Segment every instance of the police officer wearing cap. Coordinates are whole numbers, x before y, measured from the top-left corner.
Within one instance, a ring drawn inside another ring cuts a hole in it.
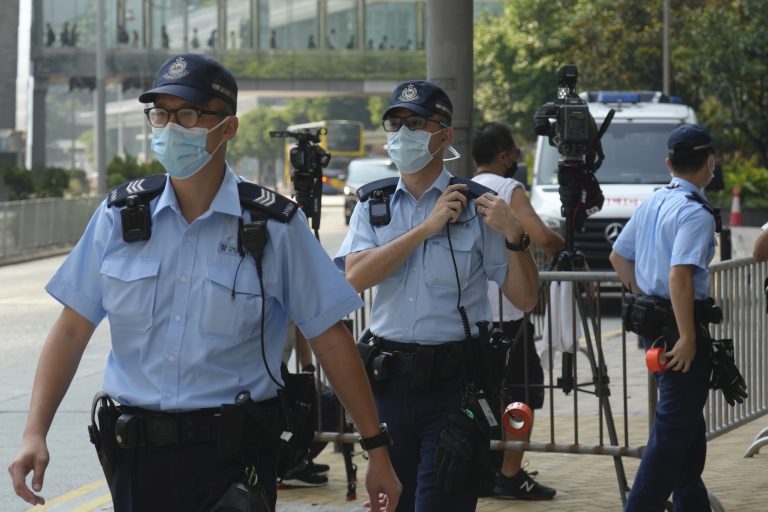
[[[388,427],[393,443],[389,452],[404,489],[397,511],[476,510],[477,495],[450,495],[436,486],[435,451],[441,431],[446,427],[449,415],[461,407],[459,380],[463,362],[450,360],[456,346],[478,340],[478,322],[491,320],[491,307],[487,293],[487,280],[494,280],[513,304],[523,310],[531,310],[536,303],[538,275],[522,224],[504,199],[488,192],[468,200],[467,182],[457,183],[445,167],[443,155],[453,139],[451,99],[440,87],[428,81],[402,82],[393,92],[382,123],[387,134],[389,155],[401,174],[389,189],[376,190],[359,202],[351,216],[349,230],[334,260],[357,291],[378,286],[371,312],[370,332],[374,343],[388,354],[397,354],[400,361],[413,361],[411,369],[402,363],[394,376],[374,390],[379,414]],[[457,374],[448,375],[445,368],[456,364]]]
[[[654,373],[659,392],[653,427],[624,511],[637,512],[654,512],[664,510],[666,500],[673,493],[674,511],[698,512],[710,509],[707,490],[701,478],[706,456],[705,423],[702,410],[708,396],[710,370],[711,366],[709,340],[706,330],[694,316],[694,302],[709,297],[710,281],[708,266],[714,255],[716,220],[703,190],[713,177],[715,158],[711,137],[705,128],[696,124],[684,124],[673,130],[668,139],[668,155],[665,161],[673,180],[640,205],[615,242],[609,259],[624,285],[633,293],[671,301],[679,339],[666,339],[667,371]],[[657,340],[643,337],[646,350]]]
[[[291,201],[240,178],[225,160],[226,144],[237,134],[237,84],[228,70],[205,55],[187,54],[172,57],[159,68],[153,88],[140,96],[152,131],[152,148],[168,174],[134,181],[114,188],[94,214],[79,242],[47,285],[46,290],[64,306],[45,343],[38,364],[22,446],[9,468],[17,495],[32,505],[45,503],[40,493],[49,457],[45,436],[96,326],[107,316],[111,331],[111,348],[104,371],[103,389],[117,405],[120,417],[100,432],[124,425],[110,483],[115,511],[211,511],[222,505],[228,510],[275,510],[275,454],[265,450],[248,460],[238,459],[238,438],[218,434],[232,427],[223,423],[222,417],[245,418],[241,438],[250,440],[251,412],[267,415],[279,409],[276,396],[283,385],[279,371],[288,316],[302,330],[363,437],[376,440],[382,435],[373,400],[351,336],[339,320],[362,305],[358,296],[334,266],[309,229],[305,217]],[[393,511],[401,489],[388,458],[386,443],[371,443],[366,488],[371,497],[386,496]],[[261,493],[248,494],[248,506],[236,508],[222,497],[237,498],[249,485]],[[225,416],[225,411],[236,410],[235,399],[249,414]],[[249,226],[260,233],[255,242],[242,226]],[[221,456],[234,446],[234,457]],[[33,471],[31,489],[25,479]]]

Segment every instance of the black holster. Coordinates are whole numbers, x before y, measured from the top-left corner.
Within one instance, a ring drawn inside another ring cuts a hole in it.
[[[669,342],[675,342],[679,336],[672,306],[671,301],[667,299],[655,296],[635,295],[627,294],[622,305],[622,319],[625,330],[634,332],[644,337],[652,339],[662,336]],[[719,324],[722,320],[722,310],[714,304],[714,298],[709,298],[694,301],[694,320],[697,324],[705,326],[710,323]]]
[[[94,444],[99,461],[104,473],[110,492],[114,495],[113,483],[115,471],[120,459],[120,448],[115,437],[115,427],[117,420],[121,413],[120,409],[106,393],[100,391],[93,398],[91,413],[91,423],[88,427],[90,441]]]

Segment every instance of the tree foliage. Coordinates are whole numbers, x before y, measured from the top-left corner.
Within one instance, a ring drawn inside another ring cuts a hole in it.
[[[480,20],[475,31],[475,60],[476,104],[481,114],[479,122],[500,121],[510,124],[517,135],[529,141],[533,139],[532,117],[538,107],[555,96],[556,84],[555,73],[563,64],[576,64],[579,69],[578,90],[662,90],[663,17],[662,0],[506,0],[502,14]],[[768,166],[768,43],[764,29],[768,24],[768,3],[763,0],[676,0],[670,4],[671,94],[681,96],[698,111],[701,122],[711,128],[724,151],[758,155],[763,166]]]
[[[116,154],[107,165],[107,187],[113,187],[129,180],[145,176],[164,173],[165,171],[161,164],[155,160],[145,163],[139,163],[136,158],[131,155],[120,156]]]

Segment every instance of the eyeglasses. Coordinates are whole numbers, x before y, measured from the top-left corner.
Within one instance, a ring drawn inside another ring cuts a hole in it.
[[[151,126],[161,128],[167,125],[170,120],[172,114],[175,115],[176,123],[185,128],[193,128],[197,123],[200,115],[214,115],[224,117],[230,115],[225,112],[200,110],[188,107],[184,107],[177,109],[169,109],[162,107],[151,107],[143,110]]]
[[[412,115],[414,116],[402,117],[393,116],[386,118],[382,121],[382,126],[386,132],[396,132],[405,124],[409,130],[423,130],[426,126],[426,122],[433,122],[445,128],[449,127],[448,124],[430,119],[417,115]]]

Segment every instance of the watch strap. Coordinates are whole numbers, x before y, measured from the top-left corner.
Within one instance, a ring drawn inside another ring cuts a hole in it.
[[[530,242],[530,238],[527,232],[525,232],[521,235],[519,243],[515,244],[511,243],[505,238],[505,244],[507,249],[511,251],[518,252],[524,251],[529,248]]]
[[[380,426],[380,433],[370,437],[364,438],[361,437],[360,442],[361,447],[366,451],[390,444],[390,438],[388,433],[386,424],[382,423]]]

